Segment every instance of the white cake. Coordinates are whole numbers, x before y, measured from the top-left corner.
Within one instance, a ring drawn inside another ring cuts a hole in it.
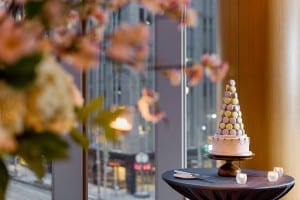
[[[229,80],[226,86],[221,113],[220,119],[218,123],[217,130],[215,134],[212,139],[212,149],[210,153],[215,155],[236,156],[243,156],[252,155],[252,153],[249,149],[250,143],[250,139],[245,132],[244,125],[242,119],[242,115],[239,103],[234,80]]]

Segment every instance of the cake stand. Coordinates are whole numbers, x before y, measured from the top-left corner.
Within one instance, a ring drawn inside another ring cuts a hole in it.
[[[219,167],[218,171],[218,175],[220,176],[231,177],[236,176],[237,172],[241,169],[239,167],[233,164],[233,161],[241,161],[251,159],[253,158],[255,154],[252,153],[248,155],[231,156],[227,155],[217,155],[209,153],[208,156],[209,158],[217,160],[223,160],[227,162],[220,167]]]

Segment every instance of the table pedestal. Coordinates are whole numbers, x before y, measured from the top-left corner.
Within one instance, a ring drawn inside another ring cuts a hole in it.
[[[219,176],[224,176],[231,177],[236,176],[237,172],[241,169],[240,168],[233,164],[231,160],[227,160],[226,163],[219,168],[218,173]]]
[[[251,159],[255,156],[254,155],[252,152],[250,155],[242,156],[230,156],[220,155],[208,154],[208,157],[212,159],[219,160],[223,160],[227,162],[219,168],[218,173],[219,176],[231,177],[235,177],[237,173],[240,169],[239,167],[233,164],[233,161],[241,161]]]

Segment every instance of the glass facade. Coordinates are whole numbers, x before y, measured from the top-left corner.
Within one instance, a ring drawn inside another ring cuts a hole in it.
[[[147,197],[154,200],[154,178],[155,171],[154,160],[155,132],[154,125],[143,120],[137,111],[134,118],[134,127],[130,133],[122,135],[118,143],[114,144],[107,142],[98,142],[92,129],[87,130],[91,146],[88,153],[88,193],[89,199],[114,199],[123,198],[133,199],[141,197]],[[107,59],[106,55],[101,55],[99,65],[88,73],[88,99],[99,96],[103,96],[105,107],[113,105],[123,105],[135,107],[140,95],[142,88],[146,86],[152,89],[155,87],[154,76],[154,71],[147,71],[142,76],[133,70],[128,66],[114,63]],[[121,23],[135,24],[142,22],[148,25],[154,38],[154,16],[141,7],[135,4],[131,4],[121,9],[111,15],[110,23],[107,31],[110,33]],[[150,54],[148,58],[147,65],[154,66],[154,39],[152,37],[150,47]],[[147,161],[142,163],[138,162],[138,156],[143,156],[147,158]]]
[[[187,87],[186,93],[187,97],[187,167],[214,167],[215,162],[207,158],[207,154],[209,147],[209,136],[214,134],[216,123],[216,97],[217,93],[216,89],[216,85],[212,83],[205,75],[198,85],[191,87]],[[201,59],[203,54],[212,54],[216,52],[216,0],[202,0],[198,1],[193,1],[193,6],[199,14],[198,17],[198,27],[187,29],[186,46],[187,57],[186,62],[192,62]]]
[[[144,195],[150,199],[154,199],[155,185],[154,175],[155,173],[155,143],[155,128],[153,124],[145,122],[138,113],[135,116],[134,127],[130,133],[123,136],[117,144],[101,143],[99,145],[91,128],[88,132],[91,144],[88,156],[88,165],[89,199],[115,199],[126,196],[130,199],[134,199]],[[214,161],[207,159],[206,153],[209,147],[209,136],[213,134],[215,129],[216,107],[216,87],[208,79],[204,78],[201,83],[194,87],[187,88],[187,121],[188,167],[210,167],[214,166]],[[147,71],[141,76],[137,74],[130,67],[113,63],[107,59],[105,55],[101,55],[99,66],[88,73],[88,99],[101,95],[105,98],[105,106],[113,105],[129,105],[134,106],[140,96],[141,87],[147,86],[153,89],[155,88],[155,73],[152,71]],[[192,62],[200,59],[204,53],[214,53],[216,48],[215,1],[207,0],[193,1],[193,7],[199,12],[198,27],[187,29],[187,61]],[[152,34],[151,49],[147,65],[153,67],[155,60],[155,29],[155,21],[153,15],[135,4],[130,4],[112,15],[108,31],[111,32],[122,22],[133,24],[140,22],[144,22],[150,26]],[[136,156],[146,154],[150,161],[142,165],[136,161]]]

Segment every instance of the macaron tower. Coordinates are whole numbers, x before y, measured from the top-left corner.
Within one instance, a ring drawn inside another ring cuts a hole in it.
[[[242,113],[240,108],[236,86],[236,82],[233,80],[229,80],[226,86],[224,94],[222,107],[220,113],[220,119],[217,125],[217,129],[215,134],[212,140],[212,149],[211,154],[221,155],[251,155],[253,152],[249,151],[250,139],[245,132],[244,126],[242,118]]]

